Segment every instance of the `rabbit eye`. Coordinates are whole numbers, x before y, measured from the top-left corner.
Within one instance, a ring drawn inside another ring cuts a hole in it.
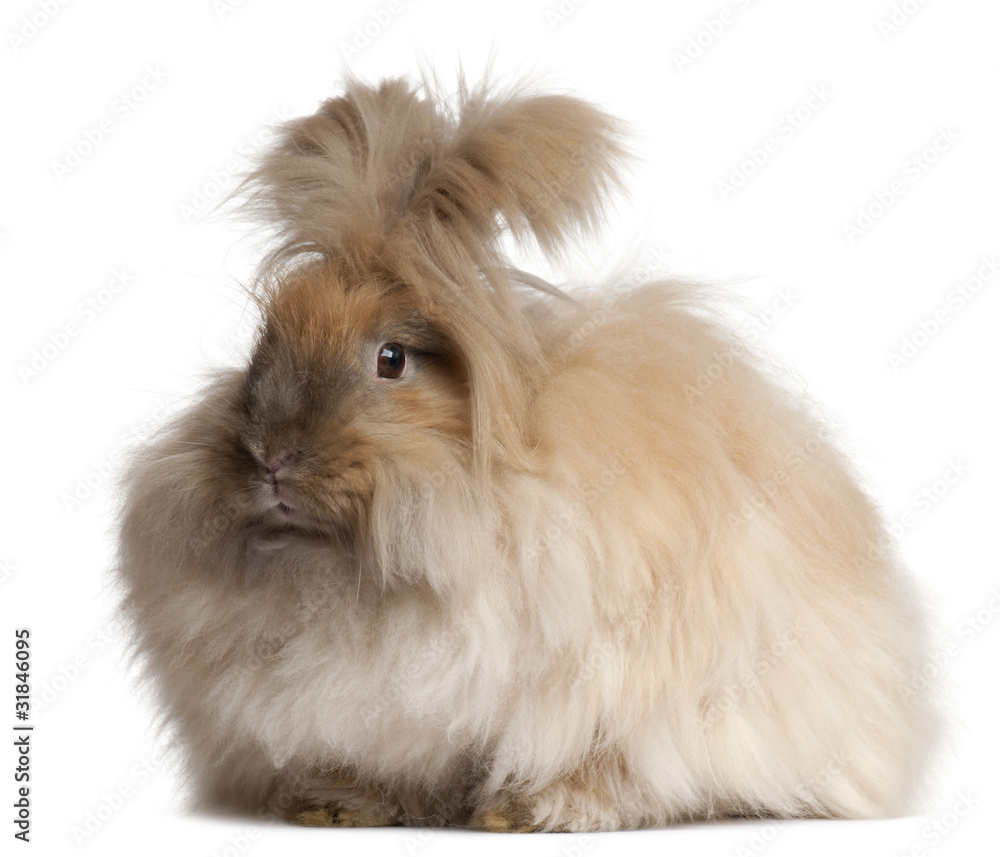
[[[377,371],[379,377],[390,379],[398,379],[403,373],[406,361],[403,347],[396,343],[388,342],[379,347],[377,363]]]

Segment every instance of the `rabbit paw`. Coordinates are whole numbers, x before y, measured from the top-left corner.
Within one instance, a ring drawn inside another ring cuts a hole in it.
[[[535,821],[535,814],[532,802],[512,795],[502,795],[493,802],[477,810],[469,822],[469,827],[482,831],[500,833],[527,833],[542,829]]]
[[[286,814],[286,820],[296,825],[308,827],[368,827],[391,826],[399,823],[384,807],[372,804],[351,808],[338,803],[322,806],[300,807]]]
[[[469,826],[475,829],[496,832],[594,832],[647,827],[660,820],[637,806],[632,811],[623,811],[621,796],[627,792],[627,769],[619,759],[588,760],[571,774],[528,794],[504,791],[489,797],[473,812]]]
[[[400,823],[389,807],[383,794],[373,787],[366,788],[356,785],[350,778],[318,778],[308,783],[299,782],[292,786],[286,786],[272,795],[269,805],[272,814],[294,824],[309,827],[372,827],[396,825]]]

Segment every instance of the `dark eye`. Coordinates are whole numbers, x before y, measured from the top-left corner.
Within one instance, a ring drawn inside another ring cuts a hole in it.
[[[396,343],[389,342],[381,345],[378,352],[377,367],[378,376],[383,378],[394,379],[401,377],[405,367],[405,355],[403,347]]]

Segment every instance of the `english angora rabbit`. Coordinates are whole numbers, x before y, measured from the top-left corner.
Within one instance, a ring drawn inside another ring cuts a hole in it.
[[[249,365],[219,374],[196,402],[134,460],[125,482],[118,563],[126,617],[185,759],[200,804],[274,813],[309,826],[462,825],[493,831],[587,831],[645,827],[725,815],[873,817],[903,812],[923,776],[937,716],[916,679],[927,654],[922,609],[876,510],[816,419],[767,376],[691,285],[670,281],[605,291],[564,292],[512,268],[501,247],[507,234],[553,253],[596,222],[625,156],[618,123],[573,97],[464,86],[453,101],[396,79],[371,87],[353,80],[313,115],[287,124],[243,184],[244,202],[273,229],[275,242],[251,290],[262,320]]]

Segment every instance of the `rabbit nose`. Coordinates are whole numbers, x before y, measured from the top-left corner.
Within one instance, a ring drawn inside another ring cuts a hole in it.
[[[270,477],[274,477],[284,469],[295,463],[299,457],[299,452],[294,450],[286,451],[272,457],[265,461],[265,466]]]

